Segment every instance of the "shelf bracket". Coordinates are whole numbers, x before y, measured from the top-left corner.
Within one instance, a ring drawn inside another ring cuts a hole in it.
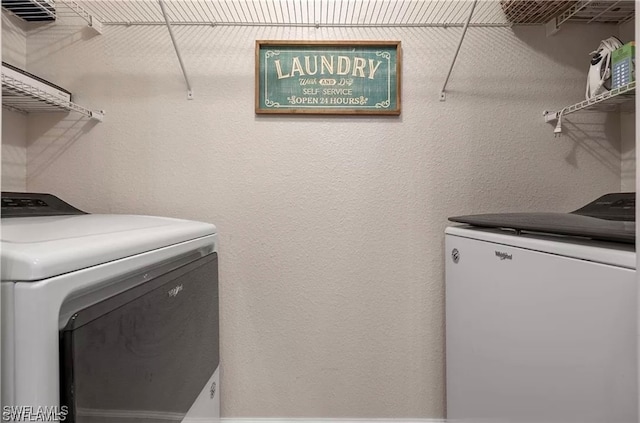
[[[545,24],[546,31],[546,35],[549,36],[553,35],[559,31],[562,24],[563,24],[594,1],[595,0],[580,0],[559,15],[554,17],[550,21]]]
[[[90,114],[90,119],[95,120],[99,122],[103,122],[104,118],[104,111],[102,110],[98,111],[91,111]]]
[[[89,28],[90,28],[100,35],[103,33],[103,24],[94,16],[81,6],[74,0],[58,0],[58,3],[65,6],[87,22]]]
[[[470,10],[469,14],[463,28],[462,34],[456,50],[450,67],[441,91],[440,92],[440,101],[446,101],[446,88],[449,80],[457,58],[468,28],[469,24],[474,12],[477,2],[477,0],[473,0]]]
[[[566,108],[559,111],[543,111],[543,116],[546,123],[551,123],[557,121],[556,125],[554,129],[554,136],[556,137],[561,136],[562,132],[562,117],[566,110]]]
[[[172,27],[165,9],[164,0],[158,0],[165,22],[177,56],[187,87],[187,99],[192,101],[193,97],[193,92],[186,70],[174,35]]]

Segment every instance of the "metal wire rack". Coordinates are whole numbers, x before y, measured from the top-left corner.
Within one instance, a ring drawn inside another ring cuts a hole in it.
[[[554,33],[564,22],[573,21],[587,23],[607,23],[622,24],[635,18],[635,2],[630,0],[406,0],[2,0],[3,8],[27,20],[31,20],[33,11],[40,15],[35,20],[53,21],[60,17],[74,16],[84,19],[91,27],[101,34],[103,25],[167,25],[188,87],[187,99],[193,99],[193,93],[171,25],[274,26],[293,27],[297,26],[328,27],[439,27],[462,26],[463,31],[440,96],[441,101],[446,100],[445,90],[459,51],[468,27],[507,27],[517,25],[546,25],[548,33]],[[3,74],[3,93],[5,89],[5,79]]]
[[[463,0],[430,1],[416,0],[259,0],[249,1],[227,0],[218,1],[192,0],[170,0],[165,2],[167,14],[170,22],[175,25],[222,25],[245,26],[249,25],[272,26],[340,26],[346,27],[379,26],[448,26],[463,25],[471,2]],[[97,2],[79,1],[85,8],[89,9],[106,24],[143,25],[165,24],[164,18],[157,1],[142,0],[134,1],[108,0]],[[480,1],[471,25],[480,24],[509,25],[497,1]]]
[[[99,111],[94,111],[69,101],[64,100],[24,82],[3,73],[1,76],[2,82],[2,102],[3,106],[13,110],[25,113],[34,112],[63,112],[74,111],[94,120],[103,121],[103,112]]]
[[[630,83],[613,89],[604,93],[591,98],[566,107],[559,111],[543,111],[545,122],[550,122],[557,121],[557,125],[553,133],[560,134],[562,131],[562,118],[567,115],[584,110],[595,111],[603,111],[605,112],[617,110],[622,104],[635,102],[635,95],[636,81]]]
[[[558,25],[568,21],[586,23],[607,23],[622,24],[631,21],[635,16],[635,5],[633,1],[596,1],[582,0],[575,3],[557,17]]]
[[[467,0],[166,0],[165,4],[168,20],[175,25],[302,26],[327,26],[360,27],[376,26],[389,27],[438,26],[463,26],[466,20],[471,1]],[[503,26],[544,24],[560,15],[566,21],[622,23],[634,17],[634,2],[628,0],[616,1],[570,0],[479,0],[469,26]],[[78,0],[77,4],[103,23],[109,25],[161,25],[166,23],[157,0]]]
[[[309,26],[462,26],[471,1],[467,0],[166,0],[166,14],[173,25],[262,25]],[[469,26],[500,26],[544,24],[556,18],[561,25],[565,21],[623,23],[633,18],[635,9],[633,0],[480,0]],[[92,27],[98,22],[111,25],[161,25],[165,23],[163,14],[157,0],[2,0],[2,7],[28,21],[49,21],[68,16],[80,16]]]
[[[74,0],[2,0],[2,5],[3,9],[28,22],[55,22],[58,18],[69,17],[78,17],[86,21],[86,23],[100,33],[102,32],[102,27],[96,16],[83,7]]]

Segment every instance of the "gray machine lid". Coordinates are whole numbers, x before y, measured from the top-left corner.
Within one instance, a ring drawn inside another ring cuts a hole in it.
[[[516,213],[484,214],[457,216],[448,218],[453,222],[464,223],[481,227],[497,228],[562,235],[585,237],[599,240],[635,244],[635,192],[632,193],[617,193],[607,194],[584,206],[570,213]]]
[[[0,237],[0,280],[15,282],[37,281],[103,264],[144,254],[148,257],[163,249],[192,241],[209,239],[208,244],[213,244],[211,237],[218,232],[213,224],[164,217],[111,214],[89,214],[81,211],[52,195],[24,193],[2,193],[2,213]]]
[[[70,205],[54,195],[42,193],[6,192],[1,192],[1,215],[3,218],[14,217],[30,217],[53,216],[76,215],[81,215],[86,213]]]

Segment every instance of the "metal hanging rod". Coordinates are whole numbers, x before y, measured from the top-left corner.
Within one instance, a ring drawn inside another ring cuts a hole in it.
[[[465,36],[470,22],[477,4],[477,0],[474,0],[471,5],[468,16],[467,20],[463,28],[460,40],[457,47],[451,64],[444,83],[442,89],[440,93],[440,101],[446,101],[446,88],[452,72],[456,61]]]
[[[463,23],[428,23],[422,24],[416,23],[412,24],[408,23],[404,24],[369,24],[323,23],[319,22],[315,23],[284,22],[280,23],[266,22],[238,22],[232,21],[230,22],[171,22],[172,27],[189,26],[211,26],[230,27],[234,26],[253,27],[289,27],[294,28],[298,27],[317,28],[460,28],[466,25]],[[163,22],[126,22],[113,22],[105,23],[105,25],[112,26],[162,26],[167,25]],[[500,24],[494,23],[476,24],[470,23],[467,27],[486,28],[496,28],[511,27],[511,24]]]
[[[171,24],[167,15],[166,10],[164,3],[164,0],[158,0],[167,28],[179,62],[188,90],[187,95],[187,99],[192,100],[193,98],[193,92],[180,52],[178,45],[173,32]]]

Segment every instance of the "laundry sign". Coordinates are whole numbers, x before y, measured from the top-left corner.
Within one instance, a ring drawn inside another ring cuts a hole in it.
[[[397,41],[358,41],[354,42],[336,41],[260,41],[256,42],[256,113],[276,113],[331,114],[400,115],[401,106],[401,43]]]

